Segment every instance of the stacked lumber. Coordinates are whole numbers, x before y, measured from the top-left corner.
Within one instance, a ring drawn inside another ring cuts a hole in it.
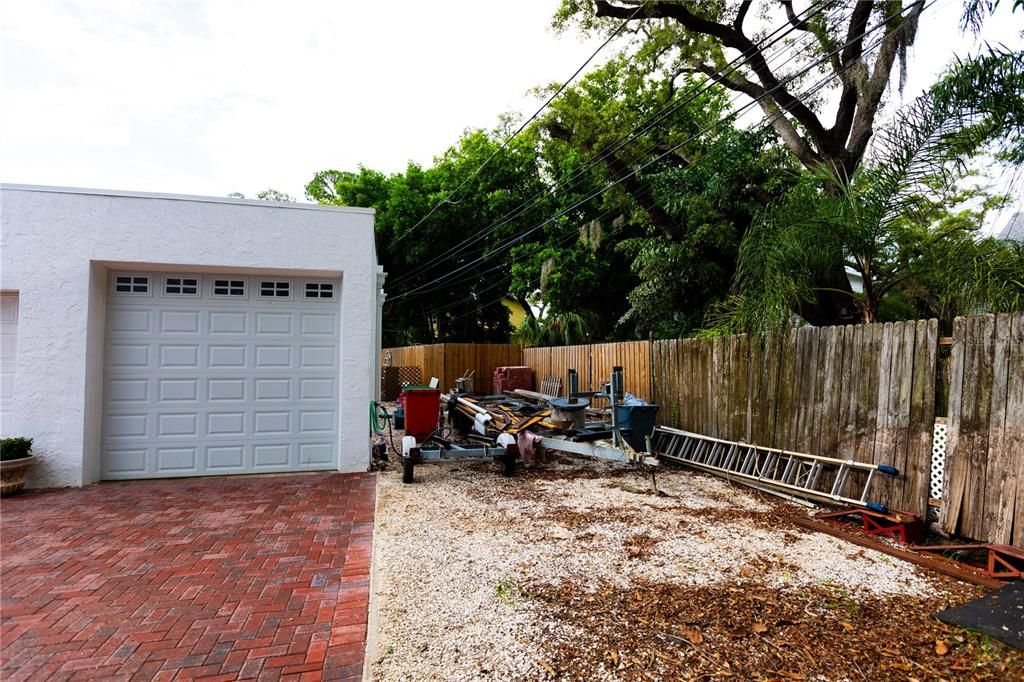
[[[572,426],[569,422],[556,421],[552,416],[552,410],[548,403],[554,396],[523,389],[516,389],[501,395],[475,397],[453,392],[445,396],[449,423],[458,436],[471,443],[493,444],[500,434],[516,435],[523,431],[530,431],[547,435],[567,434]],[[588,417],[603,418],[603,412],[588,410]]]

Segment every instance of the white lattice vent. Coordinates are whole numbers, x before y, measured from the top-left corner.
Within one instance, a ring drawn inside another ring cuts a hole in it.
[[[933,436],[930,475],[930,498],[935,499],[942,499],[944,473],[946,458],[946,449],[948,428],[945,419],[940,418],[935,421],[933,432]]]

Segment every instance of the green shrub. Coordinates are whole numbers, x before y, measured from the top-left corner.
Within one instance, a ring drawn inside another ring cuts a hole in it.
[[[6,461],[24,458],[30,456],[32,447],[33,439],[20,437],[0,439],[0,461]]]

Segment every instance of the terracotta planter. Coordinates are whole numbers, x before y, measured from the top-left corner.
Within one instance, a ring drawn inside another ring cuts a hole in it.
[[[28,469],[35,460],[35,456],[30,456],[17,459],[0,462],[0,496],[5,496],[13,494],[19,491],[23,488]]]

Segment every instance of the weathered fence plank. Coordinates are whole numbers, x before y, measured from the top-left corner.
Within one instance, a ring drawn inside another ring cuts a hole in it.
[[[1012,317],[1000,314],[995,320],[991,389],[991,402],[988,427],[989,437],[985,476],[986,496],[982,513],[982,525],[993,537],[1006,538],[1012,535],[1012,524],[1006,524],[1001,505],[1006,503],[1006,492],[1009,470],[1014,464],[1009,453],[1005,449],[1006,401],[1009,376],[1008,357],[1008,346],[1011,340]],[[1008,542],[1000,538],[999,542]]]
[[[1012,544],[1019,547],[1024,547],[1024,311],[1013,314],[1011,329],[1012,329],[1008,365],[1010,372],[1007,383],[1006,420],[1004,438],[1006,452],[1010,455],[1009,473],[1002,497],[1003,516],[999,538],[1012,538]]]
[[[966,458],[960,432],[960,426],[962,419],[965,367],[967,363],[967,336],[969,327],[967,318],[955,318],[953,326],[950,371],[949,409],[947,419],[947,451],[944,469],[944,481],[942,502],[940,509],[940,521],[945,532],[955,533],[959,527],[966,476]]]
[[[900,506],[904,509],[928,509],[932,436],[935,413],[935,388],[938,348],[938,324],[936,320],[922,320],[915,323],[915,330],[908,435],[907,460],[904,474],[906,478],[904,500]]]

